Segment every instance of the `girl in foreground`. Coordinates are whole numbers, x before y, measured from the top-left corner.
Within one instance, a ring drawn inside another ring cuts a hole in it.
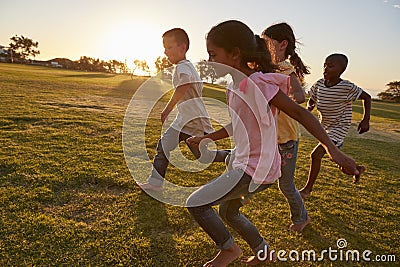
[[[272,73],[275,69],[264,41],[259,36],[255,36],[248,26],[238,21],[226,21],[212,28],[207,36],[207,48],[209,56],[209,61],[224,64],[215,66],[215,72],[221,77],[230,74],[233,81],[227,90],[227,101],[232,122],[224,128],[201,137],[192,137],[186,140],[189,145],[197,145],[204,139],[218,140],[232,135],[236,146],[235,158],[232,164],[233,169],[223,174],[195,191],[187,200],[187,208],[197,222],[212,239],[220,250],[215,258],[202,265],[207,267],[226,266],[239,257],[242,252],[225,225],[224,221],[240,234],[253,250],[255,255],[243,258],[242,262],[253,266],[264,260],[272,260],[274,257],[267,243],[258,230],[238,209],[243,205],[241,198],[261,191],[267,188],[280,177],[280,157],[277,144],[276,123],[276,116],[279,108],[298,121],[323,144],[331,159],[347,174],[354,174],[358,172],[355,161],[344,154],[333,144],[317,120],[311,113],[294,102],[284,93],[289,91],[289,77],[281,74]],[[219,217],[211,206],[219,205]]]

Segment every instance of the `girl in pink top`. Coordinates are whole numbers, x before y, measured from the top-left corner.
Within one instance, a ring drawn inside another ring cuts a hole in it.
[[[250,195],[268,188],[280,175],[280,158],[277,145],[276,116],[279,108],[298,121],[323,144],[331,158],[347,174],[357,173],[356,163],[337,148],[326,134],[316,118],[309,112],[292,101],[285,93],[288,89],[289,77],[273,73],[274,67],[264,41],[259,36],[255,36],[249,27],[238,21],[226,21],[212,28],[207,36],[207,48],[209,56],[209,61],[219,63],[214,68],[217,75],[221,77],[228,74],[232,76],[233,83],[227,88],[227,101],[232,122],[224,128],[201,137],[192,137],[186,140],[189,145],[197,145],[204,139],[218,140],[232,135],[236,144],[236,151],[232,169],[197,190],[188,198],[186,204],[189,211],[198,223],[214,241],[220,250],[215,258],[202,265],[207,267],[218,266],[226,266],[241,255],[241,250],[234,241],[223,220],[240,234],[253,250],[255,255],[243,258],[242,263],[253,265],[265,260],[272,260],[275,256],[271,253],[267,243],[256,228],[238,209],[242,206],[241,197]],[[219,217],[211,206],[219,205]]]

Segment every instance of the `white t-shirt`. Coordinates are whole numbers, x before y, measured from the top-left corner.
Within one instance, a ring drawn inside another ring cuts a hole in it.
[[[212,126],[202,98],[203,83],[192,63],[188,60],[182,60],[176,64],[172,80],[173,85],[175,89],[182,85],[189,84],[191,85],[182,98],[178,101],[177,105],[178,113],[171,125],[174,129],[178,130],[190,135],[203,135],[205,131],[207,133],[215,131]]]
[[[339,145],[343,143],[344,139],[348,132],[351,124],[352,114],[352,102],[358,99],[363,91],[362,89],[351,82],[346,80],[342,80],[336,85],[329,87],[325,86],[325,79],[319,79],[310,89],[310,97],[316,104],[319,115],[320,122],[330,138]]]

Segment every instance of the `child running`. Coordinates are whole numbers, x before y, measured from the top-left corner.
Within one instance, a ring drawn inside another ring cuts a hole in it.
[[[178,112],[175,119],[160,139],[157,146],[157,153],[154,159],[152,173],[149,177],[147,183],[137,183],[144,190],[162,191],[167,168],[169,163],[169,158],[170,152],[176,148],[180,142],[193,135],[203,135],[214,131],[204,104],[201,98],[202,94],[203,84],[199,76],[192,63],[186,59],[186,54],[189,48],[189,39],[187,34],[183,29],[175,28],[164,33],[162,37],[163,39],[164,52],[170,62],[175,65],[172,82],[175,89],[173,94],[161,114],[161,121],[163,124],[176,105]],[[213,161],[224,162],[229,152],[220,150],[212,155],[216,156]],[[198,147],[188,146],[197,159],[200,158],[201,154]]]
[[[276,129],[275,125],[276,121],[277,108],[282,110],[290,116],[297,120],[312,134],[321,142],[333,161],[339,165],[343,172],[350,174],[358,174],[357,166],[354,160],[348,157],[334,145],[317,120],[311,113],[294,102],[285,94],[289,89],[289,76],[273,73],[274,68],[264,40],[254,34],[249,27],[238,21],[232,20],[223,22],[212,28],[205,39],[210,62],[222,63],[215,67],[216,76],[231,75],[233,81],[227,88],[227,99],[231,120],[231,124],[212,133],[199,137],[188,138],[187,143],[193,145],[197,145],[204,139],[218,140],[227,137],[232,134],[236,147],[235,158],[232,164],[233,169],[228,171],[192,193],[186,204],[189,211],[197,222],[212,239],[220,250],[215,258],[202,265],[207,267],[226,266],[239,257],[242,252],[225,225],[224,221],[241,235],[254,252],[255,256],[244,257],[241,262],[251,265],[257,264],[264,260],[272,260],[273,256],[266,241],[260,234],[258,230],[239,210],[242,206],[241,196],[248,196],[266,189],[280,177],[280,164],[281,160],[278,149]],[[219,217],[211,206],[219,205]]]
[[[358,99],[363,100],[364,115],[358,126],[358,132],[361,134],[369,130],[369,125],[371,106],[371,96],[359,87],[347,80],[341,78],[342,73],[347,69],[348,59],[344,54],[331,54],[325,59],[324,67],[323,78],[317,81],[310,89],[310,98],[307,104],[308,110],[312,111],[316,105],[319,115],[320,121],[328,135],[338,148],[343,146],[344,139],[348,132],[351,124],[352,112],[352,102]],[[307,184],[300,192],[303,199],[310,197],[313,187],[319,173],[322,159],[326,152],[325,148],[319,143],[311,153],[311,162]],[[356,184],[360,179],[360,175],[355,175],[353,180]],[[359,170],[360,174],[365,171],[365,166],[359,166]]]
[[[295,185],[294,180],[298,150],[299,128],[298,123],[285,113],[281,111],[278,116],[278,144],[282,162],[281,165],[281,176],[278,180],[278,185],[281,191],[286,198],[289,205],[292,223],[289,228],[291,231],[300,232],[309,224],[311,220],[306,210],[302,199]],[[289,96],[296,102],[300,104],[305,102],[305,93],[302,86],[304,83],[304,75],[309,73],[308,67],[304,65],[300,57],[296,52],[296,39],[292,29],[287,23],[279,23],[270,26],[264,30],[261,36],[266,42],[268,49],[271,54],[273,63],[278,65],[278,69],[276,72],[290,76],[290,85]]]

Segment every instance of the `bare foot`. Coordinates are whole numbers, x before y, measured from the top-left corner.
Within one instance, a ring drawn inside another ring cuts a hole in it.
[[[241,261],[242,263],[250,266],[254,266],[263,263],[273,262],[275,261],[277,257],[275,252],[272,252],[272,254],[273,255],[268,255],[264,261],[264,259],[260,259],[256,256],[246,256],[241,259]],[[267,253],[269,254],[269,252]]]
[[[353,175],[353,183],[355,184],[359,182],[361,174],[365,172],[366,170],[367,169],[363,166],[358,166],[357,164],[357,169],[359,172],[359,174],[357,175]]]
[[[237,244],[234,243],[233,246],[225,250],[220,250],[213,260],[209,261],[202,266],[204,267],[224,267],[226,266],[235,260],[240,256],[242,252],[240,248]]]
[[[298,224],[291,224],[289,228],[290,231],[295,232],[300,232],[311,222],[311,218],[309,217],[307,217],[307,219],[304,223]]]
[[[149,190],[158,191],[158,192],[163,190],[163,187],[161,186],[156,186],[149,183],[137,183],[138,186],[143,190]]]
[[[311,191],[307,190],[304,188],[298,192],[300,193],[300,194],[303,200],[304,200],[310,197],[311,195]]]

